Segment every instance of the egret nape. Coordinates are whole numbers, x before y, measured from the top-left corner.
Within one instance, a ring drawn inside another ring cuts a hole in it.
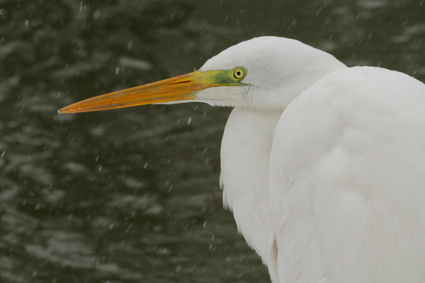
[[[59,113],[76,113],[121,108],[145,104],[187,102],[204,102],[214,106],[234,107],[227,122],[222,140],[220,184],[223,190],[224,205],[232,210],[238,227],[248,243],[259,255],[268,268],[272,283],[411,282],[425,282],[425,84],[405,74],[376,67],[348,67],[329,54],[292,39],[273,37],[258,37],[232,46],[207,61],[198,71],[169,79],[107,94],[81,101],[61,109]]]

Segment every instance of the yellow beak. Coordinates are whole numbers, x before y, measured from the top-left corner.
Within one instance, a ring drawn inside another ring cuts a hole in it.
[[[198,91],[208,88],[223,85],[223,84],[214,82],[214,71],[200,72],[195,72],[152,83],[110,93],[84,100],[65,107],[59,110],[59,114],[68,113],[76,113],[114,109],[148,104],[187,100],[195,99]]]

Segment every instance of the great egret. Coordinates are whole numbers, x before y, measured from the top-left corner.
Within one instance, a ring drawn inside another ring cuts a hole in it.
[[[248,243],[254,248],[268,267],[273,283],[313,282],[339,283],[344,282],[425,282],[425,85],[417,80],[402,73],[374,67],[358,67],[348,68],[329,54],[294,40],[275,37],[259,37],[230,47],[206,62],[199,71],[169,79],[100,96],[82,101],[61,109],[59,113],[73,113],[102,110],[154,103],[205,102],[214,106],[234,106],[226,126],[222,142],[221,159],[224,203],[232,210],[238,227]]]

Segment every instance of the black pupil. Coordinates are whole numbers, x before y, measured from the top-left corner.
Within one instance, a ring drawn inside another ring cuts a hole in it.
[[[241,71],[237,71],[236,73],[238,77],[241,76]]]

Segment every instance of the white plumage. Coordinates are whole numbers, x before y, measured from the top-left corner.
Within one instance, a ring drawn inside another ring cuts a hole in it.
[[[230,116],[223,137],[221,153],[221,182],[225,204],[233,211],[238,228],[268,267],[273,283],[368,283],[425,282],[425,85],[413,78],[401,73],[373,67],[360,67],[348,68],[329,54],[291,39],[272,37],[260,37],[233,46],[207,61],[200,71],[155,83],[109,94],[77,103],[62,109],[61,113],[85,112],[153,103],[192,101],[204,102],[214,105],[235,107]]]
[[[248,97],[239,100],[228,121],[222,143],[222,180],[225,202],[232,209],[240,231],[268,266],[272,280],[276,283],[315,282],[425,282],[425,85],[404,74],[380,68],[366,67],[347,68],[330,55],[289,39],[267,37],[254,39],[229,48],[206,63],[202,70],[243,66],[249,71],[245,81],[252,86],[242,94]]]
[[[287,107],[277,125],[272,148],[270,168],[272,217],[277,251],[278,282],[425,282],[425,130],[425,86],[417,80],[400,73],[379,68],[355,67],[327,75],[304,92]]]

